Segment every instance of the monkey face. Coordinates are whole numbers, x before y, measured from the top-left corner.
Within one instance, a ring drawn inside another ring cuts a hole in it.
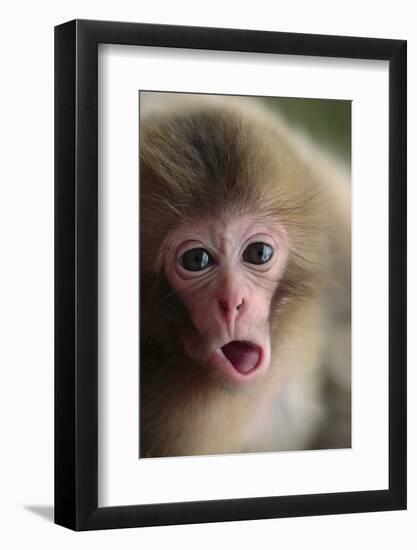
[[[257,377],[269,367],[271,352],[269,322],[271,301],[287,263],[288,252],[287,235],[279,224],[244,216],[229,219],[225,217],[208,219],[179,227],[170,234],[163,245],[161,262],[168,282],[184,303],[189,315],[192,327],[183,330],[179,337],[185,352],[194,360],[219,373],[222,379],[233,384],[245,383]]]

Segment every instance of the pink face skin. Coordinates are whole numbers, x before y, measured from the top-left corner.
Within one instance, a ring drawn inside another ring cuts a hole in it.
[[[192,334],[181,334],[182,343],[187,354],[193,359],[215,369],[225,381],[234,384],[244,383],[257,377],[269,367],[271,352],[269,326],[269,318],[271,299],[285,268],[288,255],[288,246],[286,233],[280,224],[257,220],[248,216],[231,219],[211,219],[179,227],[168,236],[162,248],[163,266],[168,281],[174,290],[178,292],[186,306],[195,329]],[[190,270],[189,259],[192,267],[198,264],[198,270]],[[184,256],[188,251],[197,249],[197,256],[192,252]]]

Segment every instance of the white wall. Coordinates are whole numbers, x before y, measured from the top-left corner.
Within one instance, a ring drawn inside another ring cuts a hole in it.
[[[371,546],[375,548],[414,548],[417,540],[416,443],[416,299],[415,284],[409,290],[410,347],[409,352],[409,510],[405,512],[380,513],[330,517],[269,520],[223,524],[165,527],[76,534],[52,524],[50,520],[53,496],[53,285],[53,26],[75,17],[82,18],[244,28],[409,39],[409,204],[415,206],[409,217],[409,281],[417,279],[416,244],[416,152],[417,40],[413,3],[407,0],[353,3],[320,0],[291,2],[283,9],[278,2],[227,2],[220,0],[197,2],[153,0],[149,2],[78,0],[55,2],[45,0],[16,2],[3,5],[1,13],[1,40],[0,129],[2,152],[0,166],[0,371],[1,446],[0,451],[0,542],[4,548],[44,547],[49,548],[90,548],[92,544],[111,549],[116,545],[125,548],[208,548],[214,545],[244,548],[267,548],[287,544],[294,549],[307,545],[327,549]]]

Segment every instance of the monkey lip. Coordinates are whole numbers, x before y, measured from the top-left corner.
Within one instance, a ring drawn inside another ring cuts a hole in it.
[[[237,371],[242,374],[246,374],[255,369],[259,363],[261,358],[261,349],[256,345],[250,342],[244,341],[236,341],[232,341],[222,347],[221,349],[224,355],[236,370]]]

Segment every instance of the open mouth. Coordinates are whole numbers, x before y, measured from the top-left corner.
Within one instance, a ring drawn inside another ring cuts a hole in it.
[[[232,341],[222,347],[221,349],[224,355],[237,371],[242,374],[246,374],[255,369],[259,363],[261,358],[261,349],[253,343],[245,341]]]

